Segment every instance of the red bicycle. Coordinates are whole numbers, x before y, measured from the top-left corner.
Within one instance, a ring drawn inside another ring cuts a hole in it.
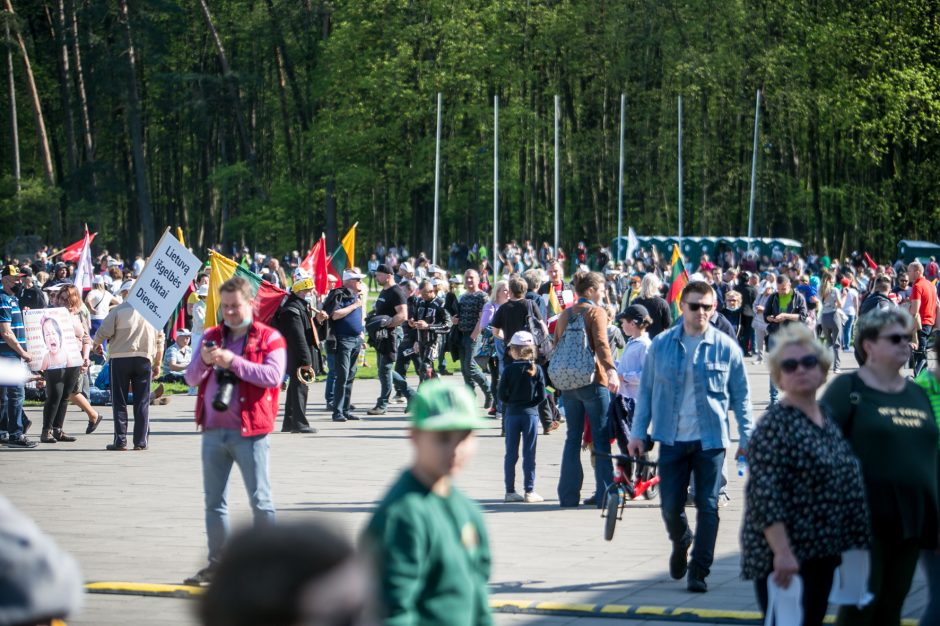
[[[617,522],[622,519],[624,509],[627,501],[642,497],[649,501],[658,495],[660,479],[658,475],[658,463],[648,460],[647,454],[640,457],[603,453],[595,449],[594,454],[603,457],[611,458],[615,463],[613,483],[607,487],[604,496],[605,500],[601,515],[605,520],[604,538],[608,541],[612,540]]]

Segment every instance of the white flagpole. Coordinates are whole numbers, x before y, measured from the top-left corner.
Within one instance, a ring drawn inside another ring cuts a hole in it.
[[[625,108],[625,96],[622,92],[620,100],[620,125],[619,148],[618,190],[618,214],[617,237],[617,255],[616,260],[620,262],[622,254],[622,245],[621,241],[622,237],[623,213],[623,181],[624,159],[624,130]]]
[[[498,199],[499,195],[498,182],[498,149],[499,111],[499,102],[498,95],[494,95],[494,137],[493,170],[494,189],[493,194],[493,218],[494,222],[493,239],[493,247],[492,254],[493,258],[492,277],[492,284],[498,279],[498,260],[499,256],[498,247]]]
[[[748,230],[747,234],[748,238],[748,246],[749,252],[753,247],[753,242],[752,231],[754,211],[756,179],[756,167],[758,155],[757,151],[758,147],[759,125],[759,112],[761,92],[759,88],[756,93],[754,128],[753,138],[752,161],[750,188],[749,211]]]
[[[560,186],[559,165],[560,161],[559,152],[559,122],[560,112],[559,95],[554,95],[554,108],[555,112],[554,125],[554,225],[554,254],[556,259],[558,257],[559,235]]]
[[[683,179],[682,156],[682,97],[680,94],[678,97],[678,241],[681,252],[681,241],[683,234]]]
[[[442,95],[439,91],[437,97],[437,118],[436,141],[435,172],[434,203],[433,230],[432,255],[432,263],[437,264],[438,235],[439,213],[439,187],[440,165],[441,125]]]

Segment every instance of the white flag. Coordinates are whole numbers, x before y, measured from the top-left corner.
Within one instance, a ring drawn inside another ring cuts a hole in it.
[[[628,232],[628,242],[626,254],[626,259],[632,259],[635,252],[639,246],[639,242],[633,227],[629,227]]]
[[[83,245],[80,255],[79,260],[73,279],[73,284],[81,291],[92,286],[94,267],[92,263],[90,251],[90,239],[86,226]]]

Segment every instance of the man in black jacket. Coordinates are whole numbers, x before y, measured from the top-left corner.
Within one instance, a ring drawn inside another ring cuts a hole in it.
[[[776,333],[782,328],[792,323],[806,323],[808,314],[806,301],[803,295],[792,288],[790,278],[785,274],[780,274],[776,280],[777,292],[771,295],[765,307],[764,318],[767,323],[768,343],[768,349],[772,350]],[[772,381],[770,387],[770,406],[774,405],[777,401],[778,391]]]
[[[891,309],[897,306],[888,296],[891,289],[891,279],[884,275],[879,275],[874,281],[873,290],[864,300],[860,305],[858,313],[859,318],[872,310]]]
[[[314,378],[314,353],[317,343],[313,328],[311,306],[306,299],[314,293],[314,284],[311,278],[305,277],[293,284],[291,291],[279,308],[275,318],[277,327],[285,339],[287,347],[287,371],[289,375],[289,383],[286,394],[285,411],[282,432],[303,433],[316,433],[316,429],[310,426],[305,414],[308,391],[308,382]],[[297,376],[302,373],[309,378],[306,382]]]

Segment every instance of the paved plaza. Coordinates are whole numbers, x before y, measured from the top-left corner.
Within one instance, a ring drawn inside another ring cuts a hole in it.
[[[4,494],[78,558],[87,581],[120,581],[178,583],[206,564],[199,435],[193,423],[193,397],[173,397],[168,405],[151,407],[152,434],[149,451],[107,452],[104,445],[111,442],[111,423],[107,419],[93,436],[84,436],[84,415],[71,408],[65,430],[78,436],[78,442],[41,445],[35,450],[0,449]],[[688,594],[684,581],[672,581],[666,569],[670,549],[656,500],[631,502],[612,542],[604,541],[600,512],[593,508],[559,509],[556,494],[564,430],[539,438],[536,490],[547,499],[543,504],[503,504],[503,444],[496,421],[492,430],[481,432],[478,454],[458,484],[485,509],[494,558],[491,599],[571,604],[691,607],[729,611],[756,611],[752,583],[740,580],[738,537],[743,510],[743,480],[734,475],[734,461],[729,461],[731,503],[720,511],[721,523],[715,561],[706,594]],[[408,462],[410,454],[406,418],[400,405],[393,405],[388,415],[335,425],[322,405],[323,383],[314,384],[308,416],[320,432],[315,435],[274,434],[271,439],[271,469],[274,497],[280,520],[323,519],[355,537],[363,527],[380,496]],[[191,600],[94,594],[87,596],[85,610],[68,623],[79,625],[138,624],[194,624]],[[612,619],[499,614],[497,624],[611,624]],[[768,378],[764,366],[748,365],[756,416],[764,410],[768,395]],[[228,497],[236,525],[251,519],[240,476],[235,475]],[[356,381],[353,399],[363,417],[378,393],[378,381]],[[926,601],[925,583],[919,572],[905,609],[906,617],[918,617]],[[33,423],[41,423],[41,408],[28,408]],[[621,622],[659,624],[654,616]],[[592,476],[586,451],[583,456],[586,477]],[[846,354],[846,366],[855,361]]]

